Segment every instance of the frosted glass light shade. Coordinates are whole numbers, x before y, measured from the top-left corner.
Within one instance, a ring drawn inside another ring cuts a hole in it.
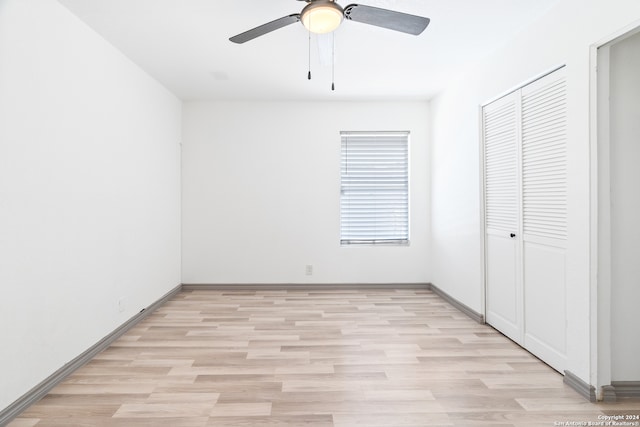
[[[330,0],[325,1],[321,0],[315,0],[308,4],[302,11],[301,16],[301,20],[304,26],[311,32],[321,34],[334,31],[341,23],[343,18],[343,9],[337,4]]]

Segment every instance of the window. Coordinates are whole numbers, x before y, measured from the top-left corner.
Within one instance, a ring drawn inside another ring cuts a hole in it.
[[[408,146],[409,132],[341,132],[341,158],[340,237],[341,245],[362,244],[409,244],[408,211]]]

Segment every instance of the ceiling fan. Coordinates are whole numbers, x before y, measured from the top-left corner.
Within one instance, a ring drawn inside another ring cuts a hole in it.
[[[307,3],[300,13],[292,14],[261,25],[232,37],[229,40],[235,43],[241,44],[288,25],[301,21],[310,32],[320,34],[332,32],[342,23],[343,19],[364,23],[413,35],[420,35],[430,22],[429,18],[413,15],[391,10],[356,4],[351,4],[343,8],[333,0],[299,0]]]

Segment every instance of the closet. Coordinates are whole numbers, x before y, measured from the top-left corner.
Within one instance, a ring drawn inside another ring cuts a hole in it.
[[[561,68],[482,107],[483,198],[486,319],[488,323],[560,372],[566,368],[566,297],[567,201],[566,86],[565,69]]]

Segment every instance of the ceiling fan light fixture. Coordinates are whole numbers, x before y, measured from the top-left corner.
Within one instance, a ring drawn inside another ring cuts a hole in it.
[[[322,34],[331,32],[338,28],[343,19],[344,13],[342,7],[337,4],[332,0],[313,0],[301,11],[301,20],[303,24],[311,33]]]

